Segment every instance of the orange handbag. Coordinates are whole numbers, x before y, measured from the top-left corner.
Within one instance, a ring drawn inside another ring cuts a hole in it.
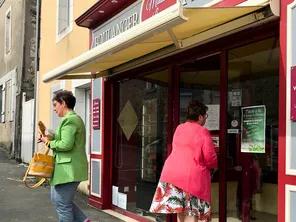
[[[51,178],[54,168],[54,163],[53,156],[48,155],[50,150],[50,148],[48,148],[48,143],[45,143],[42,148],[46,147],[47,149],[45,153],[46,154],[44,154],[37,152],[34,155],[31,161],[23,179],[24,184],[29,188],[36,188],[43,184],[47,178]],[[34,176],[38,178],[41,178],[40,181],[35,184],[31,186],[27,184],[27,177],[30,176]]]
[[[33,189],[38,187],[44,183],[47,178],[51,178],[54,168],[54,161],[53,156],[48,155],[50,150],[49,146],[49,142],[43,145],[41,149],[46,148],[46,152],[44,154],[42,153],[36,152],[33,157],[31,161],[23,179],[24,184],[29,188]],[[29,176],[33,176],[41,179],[37,182],[37,183],[31,186],[27,184],[27,177]],[[45,136],[45,132],[46,128],[44,124],[40,121],[38,123],[39,129],[39,133],[44,136]]]

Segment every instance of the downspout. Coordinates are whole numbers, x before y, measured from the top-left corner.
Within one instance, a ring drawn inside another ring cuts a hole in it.
[[[16,91],[15,103],[14,116],[14,133],[13,148],[14,148],[13,152],[13,156],[16,161],[21,162],[21,152],[22,130],[22,115],[23,109],[22,105],[23,91],[23,78],[25,74],[26,64],[26,27],[27,15],[26,17],[27,9],[27,3],[26,0],[22,1],[23,5],[22,12],[23,10],[23,15],[22,20],[23,18],[22,31],[22,52],[21,54],[22,56],[20,60],[20,65],[18,68],[18,72],[16,78],[16,86],[17,84]],[[18,109],[16,108],[19,107]]]
[[[39,84],[39,64],[40,58],[39,60],[40,44],[40,30],[41,10],[41,1],[43,0],[37,0],[36,15],[36,39],[35,58],[35,67],[34,86],[34,115],[33,125],[34,123],[33,130],[33,138],[32,151],[32,155],[33,157],[36,147],[36,142],[37,144],[36,135],[37,123],[38,119],[36,115],[38,114],[37,109],[38,94]]]

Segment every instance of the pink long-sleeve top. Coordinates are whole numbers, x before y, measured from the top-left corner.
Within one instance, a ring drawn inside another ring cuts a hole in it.
[[[180,188],[194,196],[204,200],[210,203],[211,201],[211,182],[210,169],[213,169],[217,167],[217,155],[215,151],[214,145],[209,132],[207,129],[194,122],[188,122],[179,125],[176,130],[173,139],[173,148],[171,153],[165,162],[161,176],[160,181],[168,183]]]

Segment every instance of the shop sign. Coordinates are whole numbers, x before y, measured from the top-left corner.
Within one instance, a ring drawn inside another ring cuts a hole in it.
[[[129,14],[119,20],[117,20],[114,22],[113,22],[104,28],[100,29],[99,31],[94,33],[94,47],[108,41],[109,40],[137,25],[139,22],[139,13],[137,12],[134,13],[129,15]]]
[[[129,7],[124,11],[115,16],[99,27],[92,31],[93,39],[92,48],[104,43],[126,31],[136,26],[142,22],[152,17],[156,14],[174,5],[179,1],[184,8],[197,8],[204,7],[207,5],[211,5],[215,0],[145,0],[141,1],[139,0]],[[227,5],[230,0],[222,1],[224,5]]]
[[[93,100],[92,112],[93,116],[92,121],[93,125],[93,129],[96,130],[100,129],[100,98],[99,100],[98,98]]]
[[[241,152],[248,153],[265,153],[265,137],[266,115],[266,109],[264,105],[260,106],[243,107],[241,110],[242,110],[241,137]]]
[[[291,102],[290,100],[291,106],[291,119],[292,121],[296,121],[296,67],[292,67],[291,70],[291,91],[290,89],[291,95]]]
[[[172,6],[177,3],[177,0],[144,0],[142,1],[141,14],[141,20],[142,22],[148,19],[162,11]]]

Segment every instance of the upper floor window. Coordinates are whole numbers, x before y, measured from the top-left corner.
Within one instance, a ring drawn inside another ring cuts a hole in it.
[[[12,34],[12,29],[11,12],[11,8],[9,8],[6,13],[5,16],[5,44],[4,42],[5,48],[5,55],[9,54],[11,51]]]
[[[56,25],[56,42],[58,42],[70,33],[73,29],[73,0],[57,0],[57,6]]]

